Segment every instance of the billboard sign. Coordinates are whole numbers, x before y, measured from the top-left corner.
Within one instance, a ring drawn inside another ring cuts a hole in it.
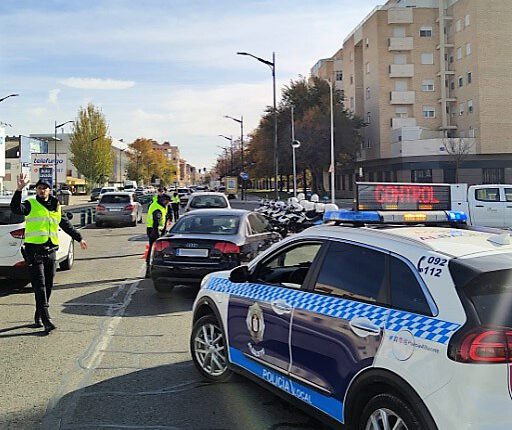
[[[49,184],[51,189],[53,186],[53,176],[54,178],[53,172],[53,168],[51,167],[40,167],[39,170],[39,180],[43,180]]]
[[[43,140],[29,137],[25,136],[20,136],[20,158],[22,169],[22,173],[29,174],[31,165],[32,154],[41,153],[48,153],[48,142]]]
[[[51,167],[55,178],[55,155],[46,153],[39,153],[35,154],[32,154],[31,158],[30,177],[31,182],[36,183],[40,176],[39,169]],[[68,154],[57,154],[57,183],[66,183],[67,155]]]

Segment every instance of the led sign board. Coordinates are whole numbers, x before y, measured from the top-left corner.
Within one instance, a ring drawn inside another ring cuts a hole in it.
[[[357,193],[357,209],[361,211],[375,210],[382,211],[396,211],[439,210],[451,210],[450,190],[450,186],[442,184],[428,184],[380,183],[357,183],[356,189]]]

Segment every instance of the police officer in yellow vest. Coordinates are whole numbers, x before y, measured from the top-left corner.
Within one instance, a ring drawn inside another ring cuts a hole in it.
[[[175,191],[172,196],[171,199],[171,205],[174,218],[174,222],[176,222],[179,218],[179,211],[180,199],[179,194]]]
[[[36,307],[34,318],[35,327],[44,327],[45,332],[48,333],[56,328],[50,318],[48,307],[53,285],[53,281],[56,269],[56,252],[59,246],[58,235],[59,227],[77,241],[83,249],[88,248],[80,233],[71,225],[68,219],[62,217],[60,205],[56,197],[50,195],[50,184],[40,179],[36,184],[36,198],[31,197],[22,202],[22,190],[29,182],[26,175],[20,174],[17,181],[17,189],[12,198],[10,206],[13,213],[25,216],[25,233],[24,256],[29,266],[30,275],[32,287],[35,295]]]
[[[156,239],[165,233],[166,231],[168,205],[172,198],[168,194],[165,193],[158,195],[156,201],[152,202],[148,209],[147,218],[147,234],[149,242],[149,247],[146,259],[146,277],[150,276],[149,269],[150,255],[152,246]]]

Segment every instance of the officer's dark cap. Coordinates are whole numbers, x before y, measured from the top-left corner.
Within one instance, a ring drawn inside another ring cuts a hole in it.
[[[46,188],[51,188],[51,186],[48,181],[43,180],[45,179],[40,179],[36,182],[35,187],[37,188],[39,186],[48,187]]]

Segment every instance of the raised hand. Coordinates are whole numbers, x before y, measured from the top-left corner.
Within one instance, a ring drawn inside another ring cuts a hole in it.
[[[17,189],[18,191],[22,191],[30,182],[30,181],[27,176],[27,174],[21,173],[17,176]]]

